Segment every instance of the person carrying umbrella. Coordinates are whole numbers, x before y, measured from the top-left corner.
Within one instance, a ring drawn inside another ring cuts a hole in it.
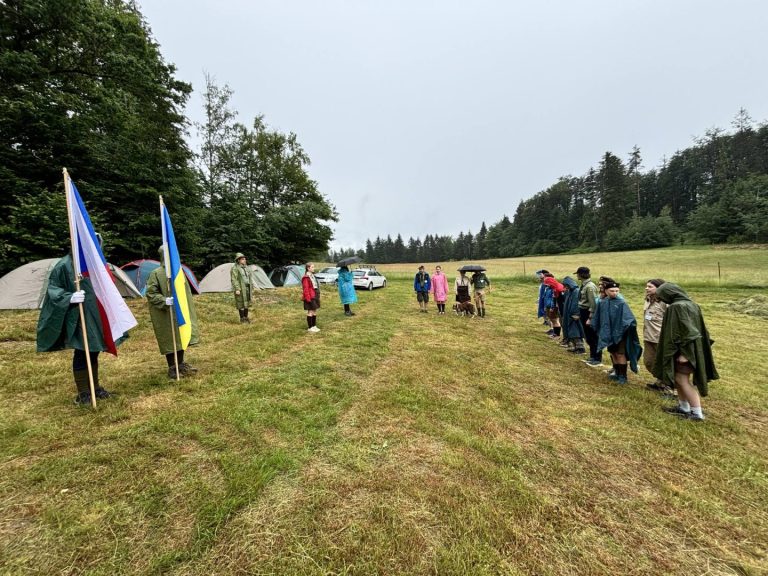
[[[485,268],[479,267],[474,272],[471,278],[471,283],[474,288],[474,299],[477,310],[477,315],[481,317],[485,317],[485,291],[491,292],[491,283],[486,274],[485,273]]]

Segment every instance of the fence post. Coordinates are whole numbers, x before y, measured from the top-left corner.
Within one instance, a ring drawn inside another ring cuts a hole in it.
[[[523,263],[523,270],[524,276],[528,275],[526,274],[526,270],[525,261],[521,262]]]
[[[720,288],[721,284],[721,268],[719,260],[717,263],[718,269],[718,285]]]

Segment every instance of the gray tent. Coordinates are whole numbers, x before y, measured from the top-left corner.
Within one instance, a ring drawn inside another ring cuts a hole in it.
[[[201,293],[210,292],[229,292],[232,290],[230,276],[231,269],[234,264],[230,263],[226,263],[218,266],[209,272],[199,283]],[[253,286],[256,290],[271,289],[275,287],[270,281],[263,269],[259,265],[249,264],[248,267],[252,270]]]
[[[273,269],[270,273],[269,278],[272,283],[277,287],[284,286],[293,286],[300,285],[302,276],[305,274],[305,267],[297,265],[288,265]]]
[[[0,278],[0,309],[36,309],[41,307],[47,290],[49,274],[51,270],[60,259],[52,258],[28,263],[19,267]],[[141,294],[124,272],[111,264],[108,264],[120,294],[125,298],[140,298]]]

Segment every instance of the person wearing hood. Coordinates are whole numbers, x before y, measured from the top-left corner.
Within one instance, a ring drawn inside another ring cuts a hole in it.
[[[338,293],[346,315],[347,316],[353,316],[356,314],[351,311],[350,304],[356,304],[358,301],[354,285],[354,276],[347,266],[340,266],[337,277]]]
[[[252,293],[253,279],[251,269],[248,267],[245,255],[241,253],[237,253],[235,257],[235,262],[231,269],[231,285],[235,300],[235,303],[239,313],[241,323],[250,323],[248,316],[250,306],[252,302]]]
[[[539,282],[539,290],[537,304],[537,319],[544,318],[543,323],[546,327],[550,325],[549,321],[546,315],[545,304],[545,291],[546,287],[543,283],[543,281],[545,274],[549,274],[548,270],[542,269],[535,272],[536,276]]]
[[[543,283],[545,286],[545,309],[551,325],[551,334],[548,335],[554,339],[560,338],[562,329],[560,318],[560,304],[565,288],[561,283],[557,281],[551,273],[544,274]]]
[[[439,315],[445,315],[445,305],[449,291],[449,286],[446,275],[444,274],[440,265],[437,265],[434,273],[431,279],[431,284],[430,291],[434,297],[438,310]]]
[[[185,350],[181,348],[181,340],[174,310],[174,301],[165,272],[165,267],[161,265],[150,272],[146,284],[145,294],[147,301],[154,332],[160,352],[166,357],[168,368],[168,375],[169,379],[177,380],[176,366],[178,361],[178,372],[180,376],[190,376],[196,373],[197,369],[185,362],[184,357]],[[184,275],[184,288],[189,309],[192,333],[189,346],[197,345],[199,341],[198,323],[195,305],[193,300],[189,283]],[[158,251],[160,261],[164,262],[164,249],[162,245]],[[172,325],[175,332],[175,342],[172,330]]]
[[[44,301],[38,319],[36,345],[37,352],[51,352],[70,348],[74,350],[72,366],[73,376],[77,392],[74,403],[80,405],[87,405],[91,403],[90,383],[88,373],[88,360],[90,360],[96,398],[105,399],[115,395],[101,387],[99,380],[99,353],[110,350],[104,330],[99,304],[90,277],[81,278],[78,291],[74,281],[74,267],[71,252],[58,261],[50,272]],[[89,352],[86,356],[79,307],[82,302]],[[114,341],[114,345],[118,346],[129,336],[126,332],[123,336]],[[102,244],[101,235],[97,234],[98,241]]]
[[[580,320],[579,305],[579,287],[575,280],[568,275],[563,281],[563,286],[566,288],[562,322],[563,337],[570,352],[577,354],[585,354],[584,342],[585,333]]]
[[[694,421],[704,421],[704,416],[701,405],[701,398],[708,396],[708,382],[720,379],[714,363],[711,340],[700,309],[680,286],[666,281],[656,289],[656,297],[662,302],[668,305],[663,318],[653,371],[654,376],[667,385],[674,386],[678,394],[678,406],[662,409],[667,412]]]
[[[627,384],[627,372],[628,364],[633,372],[638,373],[637,362],[642,353],[637,332],[637,322],[631,310],[625,300],[620,297],[620,283],[611,280],[603,282],[605,297],[598,302],[591,323],[598,336],[598,352],[601,353],[603,349],[607,349],[611,356],[614,371],[609,375],[610,379],[615,381],[619,384]]]

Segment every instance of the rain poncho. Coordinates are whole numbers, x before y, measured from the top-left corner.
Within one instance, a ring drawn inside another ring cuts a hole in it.
[[[675,360],[681,353],[690,363],[693,370],[693,382],[702,398],[708,395],[708,382],[719,378],[714,362],[711,346],[713,342],[710,338],[702,316],[700,307],[692,301],[684,290],[675,284],[667,282],[661,285],[656,292],[657,298],[668,305],[664,315],[653,374],[669,386],[674,386]]]

